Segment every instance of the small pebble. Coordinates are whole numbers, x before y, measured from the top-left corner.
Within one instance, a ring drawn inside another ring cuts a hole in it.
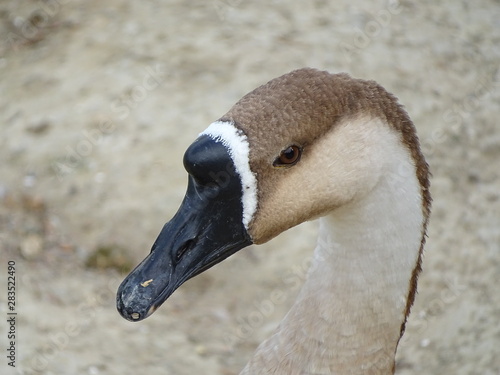
[[[94,177],[94,181],[97,183],[103,183],[106,177],[105,173],[101,172],[97,172]]]
[[[202,356],[207,354],[207,347],[203,345],[198,345],[195,347],[195,351],[196,351],[198,355]]]
[[[420,345],[420,346],[424,348],[429,346],[430,342],[430,339],[426,339],[428,338],[421,340]]]
[[[43,240],[41,236],[36,234],[31,234],[22,240],[20,247],[21,254],[28,260],[36,258],[42,251],[43,247]]]
[[[28,188],[32,187],[34,186],[36,182],[36,178],[34,175],[30,174],[26,175],[25,175],[23,179],[23,185]]]

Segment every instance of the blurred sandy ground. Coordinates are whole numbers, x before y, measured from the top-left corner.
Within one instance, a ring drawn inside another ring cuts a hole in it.
[[[380,1],[244,2],[240,0],[123,2],[119,1],[24,0],[0,3],[0,224],[2,292],[7,260],[17,261],[18,293],[18,325],[17,368],[11,370],[2,359],[1,374],[237,374],[258,343],[268,335],[288,308],[297,290],[287,290],[286,277],[303,277],[306,262],[315,241],[315,223],[308,223],[261,247],[251,247],[183,286],[153,317],[136,325],[123,320],[114,309],[115,289],[123,277],[116,269],[133,266],[146,255],[163,224],[174,214],[185,190],[186,176],[181,164],[184,150],[209,123],[221,115],[245,93],[272,78],[299,67],[310,66],[377,80],[401,99],[418,128],[425,153],[432,168],[434,205],[419,295],[398,353],[398,374],[500,374],[500,183],[499,174],[500,136],[498,118],[500,107],[500,3],[492,0],[441,2]],[[288,302],[263,309],[273,289],[285,290]],[[6,314],[6,293],[0,292],[0,310]],[[2,317],[0,333],[7,330]],[[0,341],[6,347],[6,335],[2,334]]]

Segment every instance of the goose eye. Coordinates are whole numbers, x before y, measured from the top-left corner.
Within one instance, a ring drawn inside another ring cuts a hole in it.
[[[299,146],[293,145],[281,151],[280,155],[276,159],[273,164],[273,166],[278,167],[287,167],[295,165],[300,159],[301,154],[302,150]]]

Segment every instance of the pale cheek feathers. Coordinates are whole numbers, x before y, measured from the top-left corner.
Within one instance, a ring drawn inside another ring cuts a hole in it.
[[[346,199],[337,193],[345,193],[346,189],[337,189],[324,174],[321,167],[312,168],[302,160],[293,170],[284,171],[278,169],[264,181],[259,181],[259,188],[260,192],[258,209],[253,220],[250,224],[249,231],[255,243],[264,243],[288,229],[305,221],[314,219],[327,213]]]
[[[327,214],[336,208],[369,193],[379,181],[387,156],[386,147],[389,147],[383,139],[388,134],[380,134],[389,131],[387,126],[380,121],[373,121],[369,124],[361,120],[354,124],[347,121],[336,126],[328,133],[305,151],[301,160],[297,165],[287,170],[276,169],[267,174],[265,180],[259,180],[259,206],[254,218],[250,225],[249,231],[255,243],[263,243],[292,227],[301,223]],[[398,142],[395,137],[394,142]]]

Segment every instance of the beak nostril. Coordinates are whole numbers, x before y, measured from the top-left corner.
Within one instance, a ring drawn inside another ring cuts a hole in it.
[[[175,258],[177,262],[185,255],[192,246],[194,242],[194,240],[190,239],[191,240],[187,240],[183,245],[182,243],[181,247],[177,250]]]

